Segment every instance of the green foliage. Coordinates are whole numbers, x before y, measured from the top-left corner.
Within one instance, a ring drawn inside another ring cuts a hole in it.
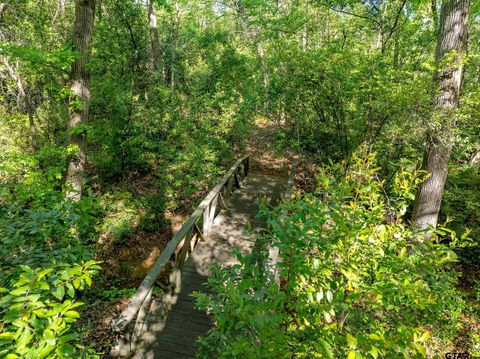
[[[13,273],[7,273],[7,277],[2,278],[9,287],[0,289],[0,308],[2,308],[2,330],[0,334],[0,353],[1,357],[14,358],[20,357],[32,359],[50,357],[57,357],[61,358],[77,356],[74,345],[77,335],[71,331],[71,324],[81,316],[75,309],[83,304],[74,300],[77,291],[92,283],[92,276],[99,267],[95,261],[90,261],[80,264],[71,264],[53,261],[50,265],[39,268],[34,268],[24,265],[19,266]]]
[[[468,236],[473,240],[473,246],[466,248],[459,249],[459,253],[461,261],[464,265],[472,267],[480,267],[480,190],[480,177],[478,173],[478,169],[472,167],[468,168],[453,168],[447,180],[446,188],[442,207],[440,219],[444,221],[448,221],[448,226],[457,232],[469,230]]]
[[[418,240],[401,220],[411,202],[415,174],[403,169],[403,159],[418,161],[423,147],[425,121],[429,119],[436,33],[430,2],[416,1],[403,3],[391,0],[373,3],[357,1],[310,2],[300,1],[155,1],[159,55],[158,65],[153,59],[154,48],[146,1],[97,1],[91,61],[86,68],[91,76],[89,122],[65,131],[69,111],[83,109],[83,104],[72,97],[69,74],[71,63],[79,55],[71,51],[75,1],[52,1],[14,0],[1,3],[0,25],[0,281],[10,294],[27,267],[37,276],[44,269],[52,269],[40,280],[53,283],[53,277],[67,268],[82,268],[106,237],[114,245],[128,245],[139,231],[154,232],[166,228],[165,212],[188,212],[244,148],[251,124],[257,117],[277,123],[277,143],[319,163],[348,158],[360,144],[366,143],[378,152],[380,170],[374,175],[367,171],[361,194],[327,167],[318,178],[322,191],[269,213],[271,233],[264,239],[320,261],[321,277],[309,269],[315,264],[291,252],[292,264],[314,289],[313,298],[323,296],[318,308],[306,299],[310,295],[295,276],[277,288],[260,275],[247,257],[243,266],[256,275],[253,279],[245,275],[238,284],[245,293],[251,287],[269,299],[261,309],[266,316],[248,316],[241,310],[238,326],[225,319],[228,334],[212,333],[220,343],[227,343],[230,333],[251,333],[238,336],[229,349],[234,356],[242,356],[244,351],[258,357],[265,342],[250,344],[260,329],[272,353],[294,352],[308,357],[307,351],[334,352],[334,357],[371,350],[369,334],[383,336],[374,347],[390,354],[395,343],[411,353],[420,350],[429,321],[420,315],[428,310],[439,314],[441,304],[424,303],[427,287],[448,294],[456,272],[446,272],[439,278],[438,266],[431,263],[433,254],[443,257],[446,247],[433,243],[422,250],[434,253],[421,259],[412,243]],[[461,102],[453,159],[462,166],[478,148],[480,103],[478,80],[480,26],[471,20]],[[479,222],[477,172],[455,168],[447,184],[442,219],[452,218],[449,227],[461,231],[467,221],[473,238],[478,243]],[[79,203],[64,202],[65,163],[79,148],[67,144],[71,135],[86,135],[87,156],[83,198]],[[228,284],[239,309],[247,304],[249,313],[260,306],[237,294],[236,284]],[[75,298],[61,299],[40,287],[40,303],[60,305]],[[474,264],[479,256],[471,249],[455,249],[466,264]],[[357,314],[366,303],[378,310],[373,319]],[[385,252],[385,258],[366,245],[368,235]],[[318,233],[311,217],[325,222],[324,235]],[[30,341],[46,348],[39,330]],[[372,274],[385,267],[386,284]],[[341,331],[337,327],[343,310],[349,314]],[[406,247],[408,256],[387,263]],[[103,301],[117,295],[114,290],[99,295]],[[426,328],[412,330],[413,316]],[[400,316],[389,304],[405,313],[405,324],[400,324]],[[378,299],[365,288],[370,286],[386,299]],[[379,333],[365,329],[376,319]],[[66,335],[55,331],[49,345]],[[318,337],[317,349],[304,344]],[[480,6],[473,3],[473,20]],[[378,183],[376,175],[387,179],[385,184]],[[367,273],[353,268],[362,264]],[[322,254],[308,251],[322,247]],[[257,321],[246,329],[242,324]],[[54,349],[49,355],[62,355]],[[396,269],[400,279],[392,277]],[[353,320],[360,321],[355,330]]]
[[[379,180],[374,155],[361,152],[346,163],[322,168],[318,177],[319,186],[315,194],[306,194],[271,210],[265,209],[263,213],[267,220],[268,232],[256,240],[269,244],[280,249],[281,260],[278,264],[280,286],[271,280],[257,265],[258,255],[265,261],[268,252],[237,256],[240,264],[224,269],[216,268],[208,284],[213,294],[199,294],[197,302],[200,308],[207,309],[214,315],[216,326],[207,337],[201,340],[201,356],[264,358],[271,357],[388,358],[423,357],[435,347],[428,345],[434,328],[437,339],[448,340],[455,331],[456,323],[464,307],[462,298],[455,287],[457,275],[451,266],[457,258],[453,250],[460,242],[452,231],[450,245],[441,244],[437,237],[424,242],[422,233],[416,233],[402,219],[406,205],[420,179],[417,173],[399,170],[392,189],[386,197],[383,181]]]
[[[14,205],[3,209],[0,213],[0,282],[3,286],[0,290],[0,321],[1,325],[0,356],[10,354],[10,357],[34,358],[47,357],[77,357],[81,354],[76,346],[77,338],[71,328],[79,314],[75,309],[82,304],[76,301],[77,292],[92,284],[92,277],[99,267],[95,261],[84,259],[89,257],[86,247],[79,242],[79,238],[87,238],[96,219],[97,212],[93,210],[91,198],[86,197],[79,203],[53,204],[49,201],[57,199],[51,194],[42,199],[47,202],[41,205],[37,204],[35,209],[23,209]]]

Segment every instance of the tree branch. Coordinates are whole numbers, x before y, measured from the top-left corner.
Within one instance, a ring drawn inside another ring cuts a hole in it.
[[[405,7],[406,1],[407,0],[402,0],[402,2],[397,12],[394,23],[389,33],[383,42],[382,47],[383,48],[386,44],[393,34],[397,29],[398,22],[403,9]]]

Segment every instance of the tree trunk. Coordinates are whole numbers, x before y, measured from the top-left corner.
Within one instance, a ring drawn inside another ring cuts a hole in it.
[[[156,71],[163,71],[162,60],[162,54],[159,40],[157,24],[157,18],[155,8],[152,0],[150,0],[148,3],[149,28],[151,45],[152,53],[152,60],[153,66]]]
[[[400,36],[397,32],[394,36],[395,36],[394,43],[393,65],[394,68],[398,68],[399,66],[399,62],[400,44]]]
[[[302,34],[301,40],[302,52],[304,52],[304,54],[307,50],[308,42],[308,33],[307,26],[308,25],[304,24]]]
[[[38,146],[36,133],[36,129],[34,117],[34,113],[35,111],[32,105],[29,100],[27,111],[29,119],[29,129],[31,141],[31,144],[34,151],[38,150]]]
[[[27,92],[25,89],[24,82],[20,74],[18,60],[15,66],[11,65],[7,58],[8,57],[2,57],[3,62],[11,78],[16,82],[17,86],[17,102],[22,112],[28,115],[29,121],[29,127],[31,143],[33,150],[36,151],[38,147],[36,136],[36,130],[34,118],[35,110],[34,106],[31,99],[31,94],[27,94]]]
[[[75,0],[75,17],[73,31],[73,50],[78,53],[78,56],[72,64],[71,71],[71,95],[69,101],[69,116],[67,127],[69,134],[69,150],[73,153],[69,153],[67,168],[66,183],[67,187],[66,192],[66,198],[78,201],[81,195],[86,157],[86,130],[85,126],[88,120],[90,98],[89,77],[89,72],[87,67],[90,57],[95,10],[95,0]]]
[[[467,24],[469,9],[469,0],[444,0],[442,6],[438,34],[436,57],[436,71],[433,78],[434,89],[433,100],[434,107],[427,133],[427,141],[422,168],[431,175],[420,186],[416,196],[412,217],[413,224],[420,229],[424,229],[430,226],[436,227],[443,194],[453,142],[453,130],[456,125],[456,116],[459,103],[459,96],[461,87],[462,69],[461,55],[464,51],[466,46]],[[427,232],[426,239],[431,235]]]
[[[175,0],[175,17],[173,21],[173,46],[171,54],[170,85],[170,87],[173,91],[175,87],[175,80],[176,82],[175,76],[176,76],[175,72],[176,66],[175,67],[176,58],[176,54],[178,46],[178,42],[180,23],[180,9],[179,2]]]

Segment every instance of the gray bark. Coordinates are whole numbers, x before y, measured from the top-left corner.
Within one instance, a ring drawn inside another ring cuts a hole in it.
[[[154,69],[158,71],[163,71],[162,60],[162,52],[160,46],[159,38],[158,34],[157,21],[156,11],[152,0],[148,1],[148,6],[149,28],[151,45],[152,53],[152,61]]]
[[[467,23],[470,4],[468,0],[445,0],[442,5],[438,34],[436,57],[437,70],[433,78],[434,87],[433,102],[434,107],[427,133],[427,141],[422,168],[428,172],[430,176],[421,184],[417,193],[412,216],[412,222],[418,229],[426,229],[429,225],[434,227],[437,225],[444,188],[448,170],[448,164],[452,150],[454,129],[456,124],[457,110],[459,106],[459,98],[463,68],[461,60],[461,56],[466,47]],[[427,231],[426,238],[431,235]]]
[[[87,124],[89,115],[90,93],[90,77],[87,65],[90,61],[90,57],[95,10],[95,0],[75,0],[75,17],[73,31],[73,49],[79,54],[73,63],[71,69],[71,95],[69,101],[69,116],[67,127],[69,134],[69,146],[74,148],[74,153],[70,155],[67,166],[66,183],[67,187],[66,194],[66,198],[78,201],[81,197],[86,157],[86,131],[80,127]]]

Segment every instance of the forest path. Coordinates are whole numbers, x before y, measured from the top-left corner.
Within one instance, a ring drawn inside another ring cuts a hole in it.
[[[266,200],[270,205],[275,205],[285,191],[288,179],[288,162],[286,158],[278,157],[271,145],[274,129],[267,125],[261,124],[254,128],[248,148],[251,154],[252,164],[249,176],[242,182],[242,187],[233,193],[228,208],[221,210],[215,220],[210,234],[206,241],[199,243],[186,263],[182,273],[181,288],[179,293],[162,301],[168,300],[170,308],[166,317],[160,309],[151,313],[146,324],[146,329],[141,337],[133,358],[194,358],[198,347],[197,338],[206,334],[213,324],[208,314],[196,310],[192,292],[202,290],[202,285],[211,274],[209,267],[214,263],[228,266],[237,262],[234,253],[237,249],[244,253],[250,251],[254,243],[252,239],[256,229],[262,227],[262,219],[258,218],[259,205],[262,200]]]

